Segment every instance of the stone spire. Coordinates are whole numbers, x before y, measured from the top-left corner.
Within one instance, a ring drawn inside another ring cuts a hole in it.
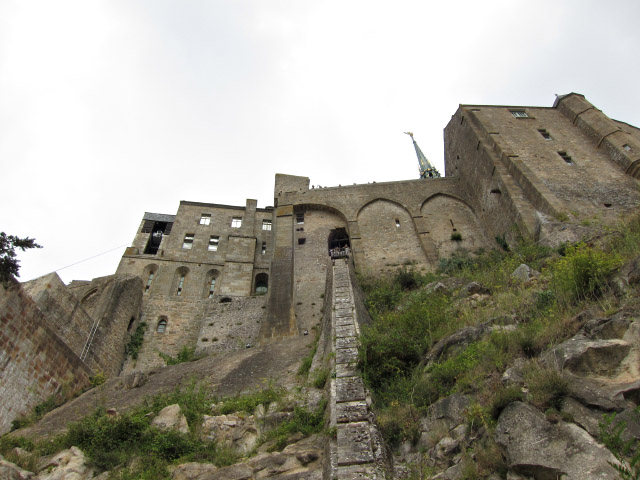
[[[441,177],[439,171],[433,166],[430,163],[423,153],[413,137],[413,132],[403,132],[410,136],[412,140],[415,149],[419,164],[419,168],[420,178],[426,179],[427,178],[437,178]]]

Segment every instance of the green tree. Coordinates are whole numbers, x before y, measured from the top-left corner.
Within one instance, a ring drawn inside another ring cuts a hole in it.
[[[16,249],[18,248],[24,251],[33,248],[42,248],[42,246],[36,243],[34,239],[28,237],[22,238],[12,235],[8,235],[4,232],[0,232],[0,282],[5,283],[14,277],[19,277],[19,262],[16,257]]]

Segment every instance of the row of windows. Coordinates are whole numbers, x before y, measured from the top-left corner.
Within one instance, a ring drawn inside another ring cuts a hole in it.
[[[254,293],[261,295],[267,293],[268,283],[268,275],[265,273],[258,273],[255,279]],[[213,298],[215,293],[215,288],[219,272],[213,269],[207,277],[205,295],[208,298]],[[183,272],[182,267],[177,271],[179,276],[175,285],[175,289],[172,293],[176,296],[182,296],[184,289],[185,282],[188,272]],[[155,278],[156,273],[155,271],[151,271],[148,276],[144,289],[145,294],[149,291]]]
[[[199,223],[201,225],[210,225],[211,221],[211,214],[202,213]],[[243,219],[242,217],[232,217],[231,224],[231,228],[241,228]],[[262,230],[271,231],[272,220],[268,219],[262,220]]]
[[[220,237],[216,235],[211,235],[209,239],[207,250],[213,252],[218,251],[220,241]],[[183,241],[182,249],[188,250],[192,250],[195,234],[187,233]],[[266,242],[263,241],[261,247],[261,253],[262,255],[266,254]],[[269,230],[270,228],[270,222],[269,224]]]

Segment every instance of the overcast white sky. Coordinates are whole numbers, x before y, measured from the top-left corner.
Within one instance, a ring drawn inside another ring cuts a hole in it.
[[[0,0],[0,230],[14,235],[35,237],[45,248],[20,254],[22,282],[122,245],[110,253],[58,272],[65,281],[113,274],[126,244],[132,241],[144,211],[174,214],[181,199],[243,206],[246,198],[257,198],[259,207],[272,205],[275,172],[309,176],[312,184],[327,186],[418,178],[417,163],[410,139],[402,132],[412,130],[425,155],[444,173],[442,131],[460,103],[552,106],[556,93],[580,92],[611,117],[640,127],[640,37],[638,0],[436,1],[282,1],[260,0],[197,1],[18,1]]]

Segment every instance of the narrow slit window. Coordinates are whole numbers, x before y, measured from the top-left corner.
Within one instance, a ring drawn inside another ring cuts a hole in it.
[[[266,254],[267,246],[266,242],[262,242],[261,250],[261,254],[264,255]]]
[[[538,131],[544,139],[549,141],[553,140],[553,139],[546,129],[538,129]]]
[[[219,236],[216,236],[212,235],[209,240],[208,251],[216,251],[218,250],[219,242]]]
[[[234,217],[232,218],[231,227],[234,228],[240,228],[242,225],[242,217]]]
[[[149,291],[150,288],[154,278],[154,272],[150,272],[144,291],[145,293]]]
[[[185,275],[183,273],[180,277],[176,291],[176,296],[181,296],[181,295],[183,291],[184,283],[185,279]]]
[[[400,222],[398,218],[396,218],[395,221],[395,225],[398,229],[400,226]]]
[[[209,287],[208,298],[213,298],[214,294],[216,279],[214,278],[212,278]]]
[[[304,213],[300,213],[296,214],[296,223],[299,224],[304,224]]]
[[[512,110],[510,111],[513,117],[518,118],[529,118],[529,117],[526,111],[522,110]]]
[[[193,245],[194,239],[195,234],[186,234],[183,243],[182,248],[188,250],[192,249]]]
[[[559,151],[558,153],[568,165],[575,165],[575,163],[573,161],[571,156],[566,153],[568,152],[563,151]]]
[[[204,214],[204,212],[201,216],[200,221],[200,225],[210,225],[211,218],[211,214]]]
[[[262,230],[267,231],[271,231],[272,225],[272,221],[270,220],[263,220],[262,225]]]

